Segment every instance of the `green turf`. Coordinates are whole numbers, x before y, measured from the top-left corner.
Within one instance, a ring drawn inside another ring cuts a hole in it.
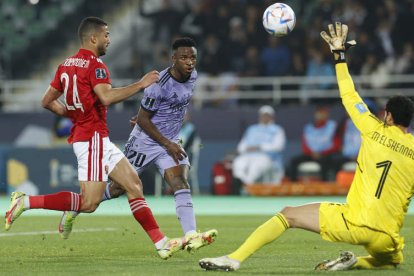
[[[231,252],[259,225],[270,217],[268,216],[238,215],[218,216],[198,216],[198,226],[201,231],[213,227],[219,229],[219,235],[215,243],[208,247],[203,248],[194,254],[179,252],[167,261],[161,260],[157,255],[150,240],[132,218],[127,216],[105,216],[83,215],[76,220],[75,231],[68,240],[61,240],[57,234],[52,231],[56,229],[59,216],[28,216],[22,215],[9,232],[0,231],[0,275],[209,275],[223,275],[224,272],[203,271],[198,265],[198,260],[203,257],[211,257],[223,255]],[[313,268],[319,261],[337,256],[340,250],[352,250],[358,254],[364,254],[363,248],[359,247],[322,241],[318,235],[294,229],[286,232],[280,239],[263,248],[244,263],[239,271],[233,274],[248,275],[318,275],[327,273],[314,272]],[[414,275],[414,216],[409,215],[402,233],[406,237],[405,263],[391,273],[401,275]],[[164,232],[171,236],[182,235],[176,216],[157,216],[158,221]],[[42,234],[14,236],[8,235],[36,231],[47,231]],[[367,275],[367,271],[348,271],[346,275]],[[389,275],[390,271],[376,271],[374,275]],[[343,271],[328,275],[344,275]],[[89,230],[98,232],[78,232]]]

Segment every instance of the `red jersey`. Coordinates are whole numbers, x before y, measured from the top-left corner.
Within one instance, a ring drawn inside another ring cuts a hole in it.
[[[64,93],[64,98],[68,116],[72,120],[73,126],[68,141],[70,143],[81,141],[88,141],[93,135],[96,130],[102,137],[108,137],[108,131],[106,119],[107,107],[102,104],[93,89],[97,84],[104,83],[111,84],[109,72],[105,64],[91,51],[84,49],[80,49],[78,53],[66,59],[63,63],[59,65],[54,78],[50,85],[59,91]]]

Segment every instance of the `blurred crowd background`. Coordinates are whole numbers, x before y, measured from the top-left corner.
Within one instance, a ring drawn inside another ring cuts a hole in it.
[[[292,157],[301,153],[301,137],[304,126],[312,119],[315,108],[322,104],[329,107],[331,119],[339,124],[346,117],[339,100],[331,53],[318,34],[332,22],[341,21],[349,26],[348,40],[355,39],[358,44],[349,56],[348,63],[358,89],[364,97],[381,106],[383,98],[398,93],[414,96],[414,68],[413,55],[414,37],[410,30],[414,24],[414,0],[287,0],[283,2],[291,6],[296,15],[296,26],[289,35],[279,38],[270,36],[262,27],[262,15],[265,9],[276,1],[262,0],[7,0],[0,0],[0,126],[9,130],[0,134],[0,192],[4,190],[10,156],[15,157],[22,153],[21,162],[29,151],[17,149],[21,145],[33,147],[53,145],[56,140],[38,134],[44,132],[29,132],[28,139],[24,139],[27,128],[34,125],[50,131],[55,138],[63,136],[70,124],[59,120],[41,109],[39,99],[53,76],[56,66],[66,57],[76,52],[79,46],[77,28],[81,19],[91,15],[101,17],[108,22],[111,34],[111,46],[103,59],[110,71],[114,86],[127,84],[152,69],[162,70],[170,65],[171,43],[176,37],[191,36],[197,43],[199,77],[189,118],[194,124],[202,141],[198,171],[201,192],[209,192],[212,181],[211,172],[214,164],[234,153],[245,129],[257,121],[259,107],[266,103],[275,109],[275,121],[286,130],[287,141],[283,159],[286,167]],[[108,116],[112,139],[122,145],[129,133],[128,118],[135,113],[139,105],[139,96],[110,108]],[[68,184],[76,176],[76,171],[64,167],[62,176]],[[67,162],[61,160],[52,167],[58,171],[58,163]]]
[[[171,41],[176,37],[185,35],[193,37],[197,42],[200,56],[198,70],[203,73],[214,75],[230,72],[242,76],[279,76],[330,75],[334,74],[328,48],[323,46],[319,35],[320,31],[326,29],[327,24],[337,21],[347,22],[350,30],[349,39],[356,39],[359,45],[353,52],[349,65],[354,74],[413,74],[413,38],[408,29],[414,25],[414,0],[368,0],[364,1],[350,0],[341,1],[333,0],[308,0],[284,1],[295,10],[297,21],[295,29],[288,37],[278,38],[270,36],[262,30],[262,13],[273,1],[221,0],[154,0],[89,1],[81,0],[66,1],[52,0],[2,0],[0,19],[1,75],[3,79],[18,79],[30,77],[33,71],[42,66],[46,60],[65,48],[66,45],[75,39],[76,26],[82,17],[92,14],[112,19],[119,8],[125,5],[136,10],[134,15],[138,21],[126,26],[132,33],[122,48],[131,48],[131,56],[123,65],[116,68],[115,75],[124,78],[133,78],[154,67],[158,69],[168,66],[169,62]]]

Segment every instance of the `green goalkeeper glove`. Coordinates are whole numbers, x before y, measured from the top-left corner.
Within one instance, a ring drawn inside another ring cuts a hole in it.
[[[328,29],[331,35],[328,35],[324,30],[320,34],[321,36],[328,44],[332,53],[333,53],[335,63],[345,62],[345,52],[351,47],[356,45],[356,40],[345,42],[347,37],[348,31],[348,26],[339,22],[335,22],[335,30],[332,24],[328,24]]]

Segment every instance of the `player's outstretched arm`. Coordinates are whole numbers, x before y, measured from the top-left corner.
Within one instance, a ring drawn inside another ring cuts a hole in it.
[[[329,46],[334,58],[337,79],[341,98],[344,106],[355,125],[361,133],[371,131],[380,121],[375,118],[375,116],[371,116],[369,110],[355,89],[353,81],[349,73],[345,58],[345,54],[348,49],[357,43],[353,41],[346,42],[348,30],[347,25],[336,22],[334,28],[332,24],[328,25],[329,35],[324,31],[321,32],[322,38],[326,41]]]
[[[335,27],[331,24],[328,25],[329,35],[323,30],[320,34],[321,36],[328,44],[332,53],[333,53],[335,63],[341,63],[345,62],[345,52],[351,47],[356,45],[356,41],[354,40],[346,42],[348,31],[348,26],[339,22],[335,22]]]
[[[158,82],[159,78],[159,72],[154,70],[148,73],[142,77],[139,81],[127,86],[118,88],[114,88],[109,84],[104,83],[98,84],[94,88],[94,92],[95,92],[103,105],[108,105],[122,101],[137,93],[141,90],[147,87],[156,82]]]
[[[49,86],[44,95],[41,101],[41,103],[42,107],[47,109],[51,111],[60,116],[66,116],[67,114],[67,110],[64,104],[58,99],[62,94],[61,92],[51,86]]]

